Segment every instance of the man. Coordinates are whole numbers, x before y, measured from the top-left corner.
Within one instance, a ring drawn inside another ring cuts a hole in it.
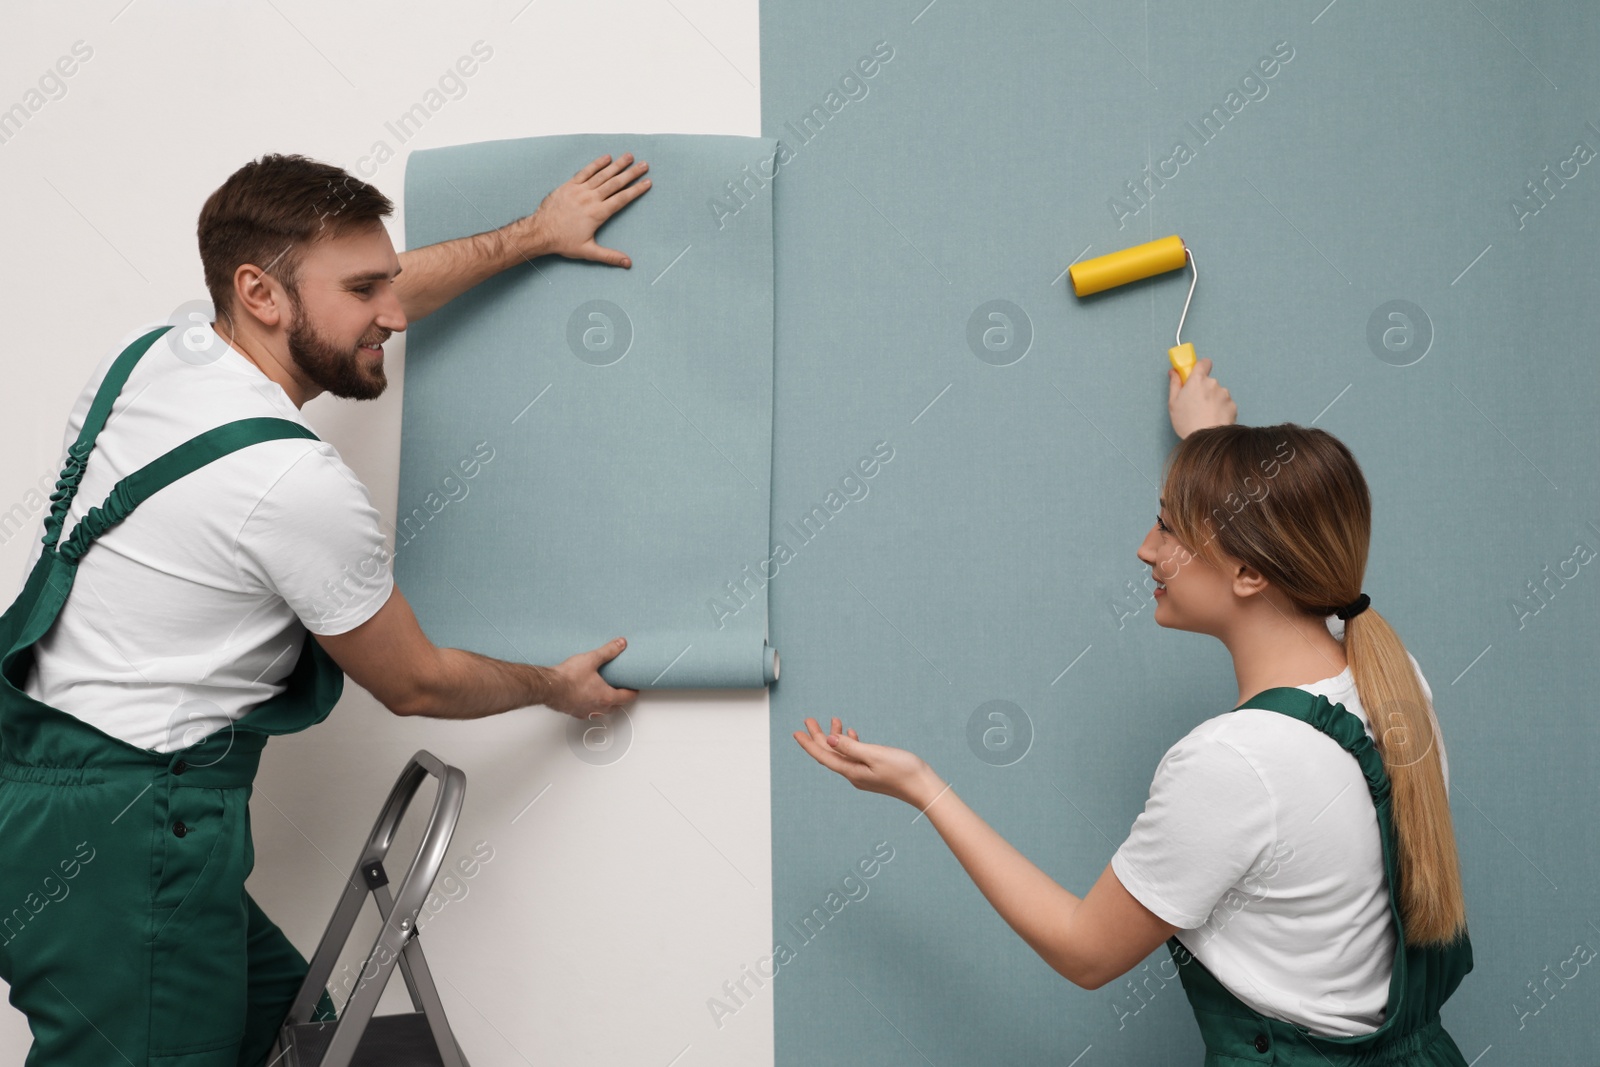
[[[393,206],[379,191],[336,168],[298,156],[268,155],[241,168],[210,196],[200,215],[197,237],[216,322],[138,330],[103,361],[70,414],[63,472],[18,598],[0,620],[0,906],[18,905],[0,918],[0,972],[35,1036],[27,1064],[240,1067],[264,1063],[307,963],[243,889],[253,863],[246,802],[266,737],[306,728],[327,717],[348,675],[396,714],[470,719],[540,704],[580,718],[625,707],[638,692],[610,687],[597,671],[626,647],[622,637],[551,667],[508,662],[431,644],[393,581],[378,517],[362,484],[299,415],[305,402],[322,393],[369,400],[385,390],[382,342],[495,272],[548,253],[630,267],[627,255],[594,242],[597,227],[649,188],[645,164],[602,155],[550,194],[533,214],[493,231],[396,255],[382,222]]]

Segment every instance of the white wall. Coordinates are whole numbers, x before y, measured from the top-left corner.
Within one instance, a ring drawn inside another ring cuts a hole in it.
[[[0,43],[0,109],[17,102],[79,40],[94,52],[0,150],[0,303],[7,334],[0,408],[0,514],[52,483],[66,412],[98,360],[124,332],[204,295],[194,227],[203,199],[239,165],[267,151],[297,151],[353,170],[378,139],[393,140],[383,123],[410,107],[479,39],[494,55],[371,180],[403,208],[404,154],[414,148],[520,136],[599,131],[759,134],[758,8],[755,0],[439,3],[196,2],[101,0],[92,4],[8,3]],[[612,766],[588,766],[567,749],[564,716],[537,708],[470,723],[396,720],[353,684],[326,724],[269,745],[252,806],[258,865],[249,889],[308,956],[387,788],[412,751],[423,746],[467,772],[469,795],[450,858],[486,841],[495,855],[429,923],[423,941],[461,1043],[476,1067],[520,1063],[771,1064],[771,990],[717,1029],[705,1000],[770,948],[770,819],[766,693],[645,693],[635,705],[632,748]],[[392,524],[397,484],[404,340],[389,344],[390,390],[373,403],[320,398],[305,408],[311,423],[340,450]],[[21,533],[0,530],[0,587],[8,598],[21,578],[38,512]],[[0,1007],[0,1062],[20,1062],[29,1039],[22,1015]],[[397,249],[405,246],[400,217],[389,224]]]

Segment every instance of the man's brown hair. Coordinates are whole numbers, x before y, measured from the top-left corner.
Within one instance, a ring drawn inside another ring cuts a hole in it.
[[[230,315],[233,305],[233,275],[241,264],[253,264],[275,278],[296,298],[302,256],[316,241],[376,223],[393,212],[393,203],[374,187],[333,166],[296,154],[268,154],[237,169],[207,200],[198,216],[197,235],[205,282],[218,316]]]

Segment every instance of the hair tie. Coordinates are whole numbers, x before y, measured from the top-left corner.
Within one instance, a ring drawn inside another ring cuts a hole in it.
[[[1340,620],[1348,620],[1361,613],[1370,605],[1370,599],[1367,594],[1361,593],[1356,600],[1342,608],[1337,609],[1333,612]]]

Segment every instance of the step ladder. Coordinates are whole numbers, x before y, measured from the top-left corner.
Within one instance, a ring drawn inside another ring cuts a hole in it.
[[[421,749],[410,760],[392,788],[313,957],[306,976],[283,1025],[270,1061],[273,1067],[469,1067],[447,1022],[441,1000],[418,941],[417,918],[441,868],[464,801],[465,774]],[[312,1022],[314,1011],[369,893],[376,903],[383,925],[358,974],[357,985],[335,1021]],[[392,897],[384,864],[397,827],[422,782],[432,775],[440,784],[418,851]],[[410,1012],[375,1017],[376,1005],[398,962],[414,1009]]]

